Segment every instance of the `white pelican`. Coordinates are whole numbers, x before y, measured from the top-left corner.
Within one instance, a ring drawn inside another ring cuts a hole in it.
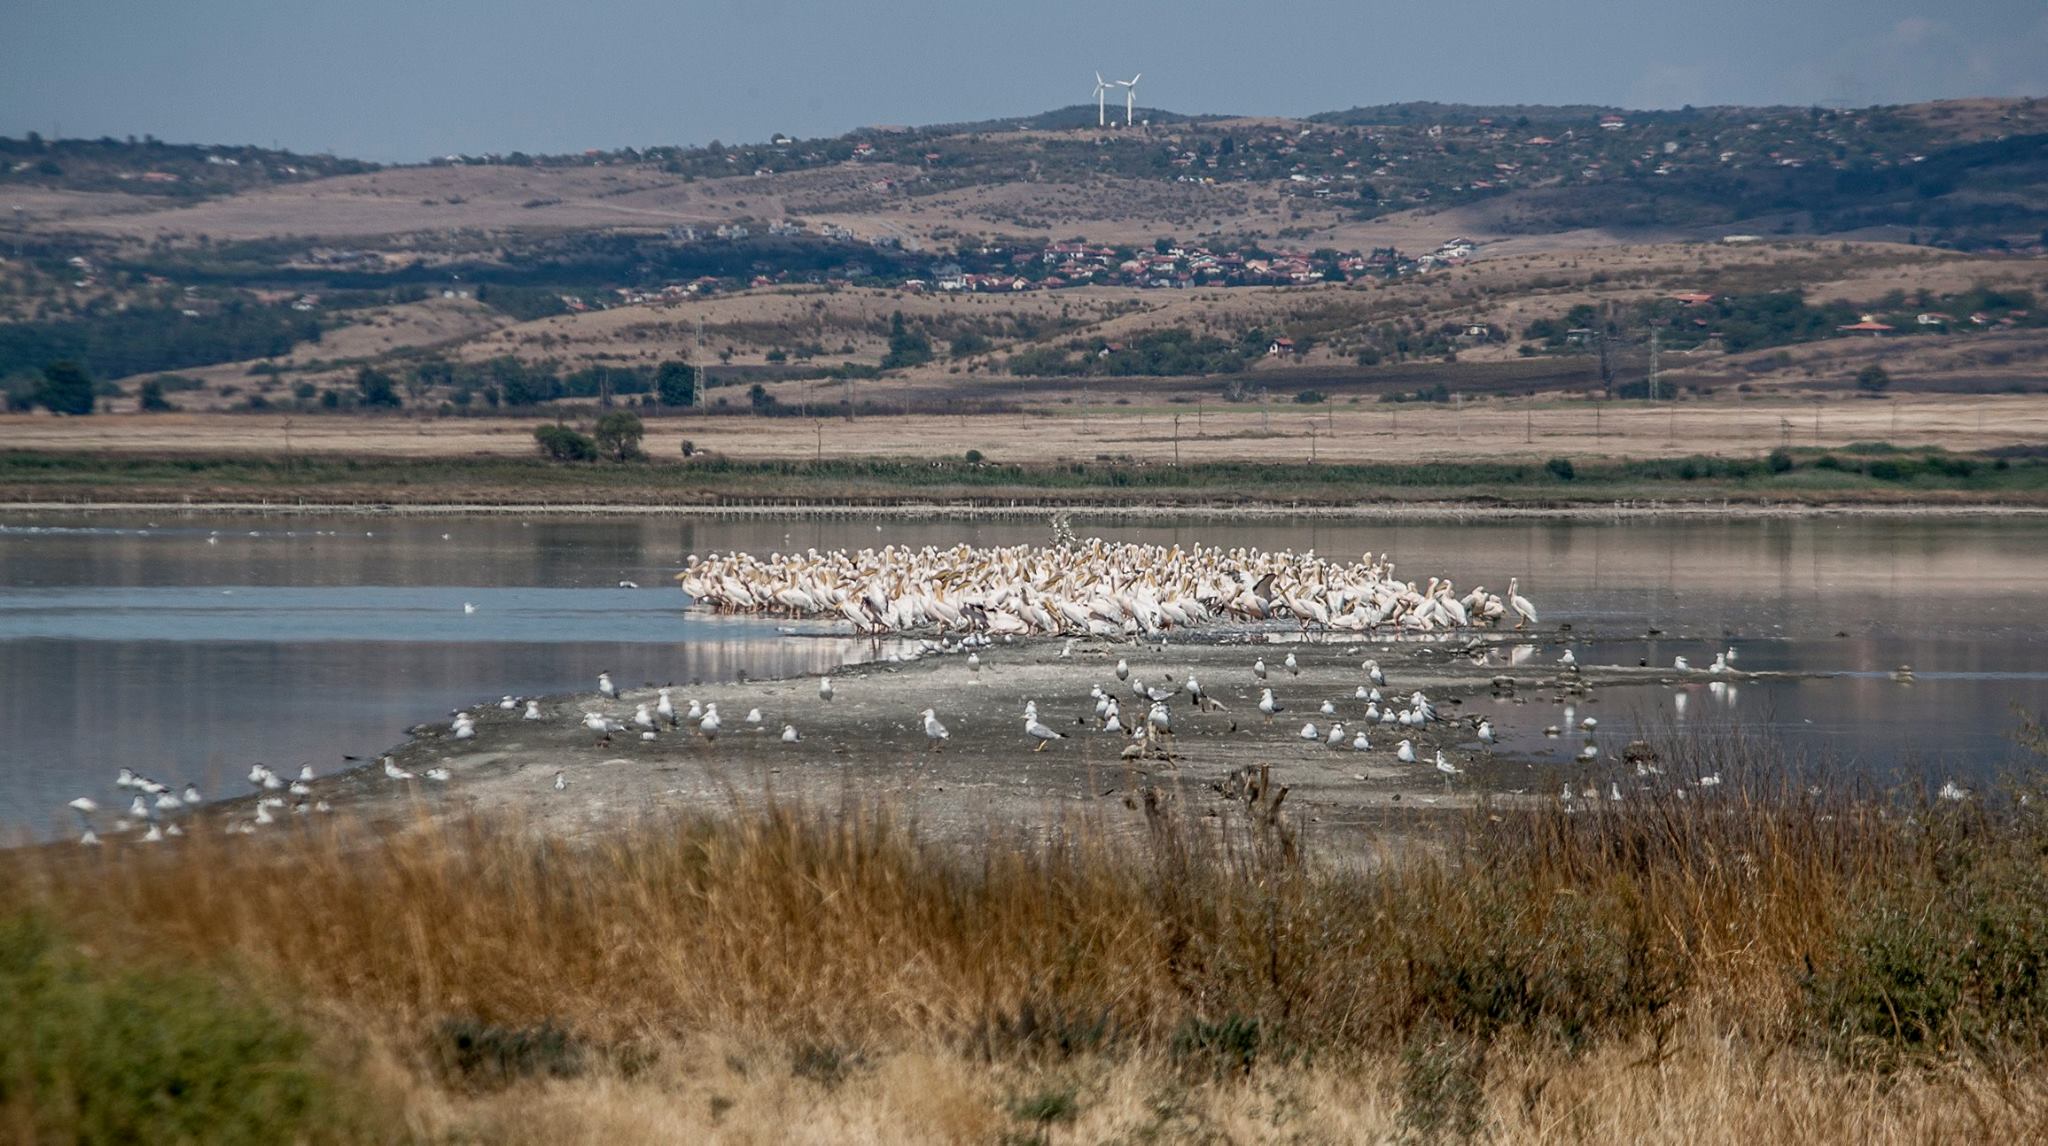
[[[927,708],[920,714],[923,719],[923,730],[928,742],[928,746],[937,751],[950,736],[950,731],[937,719],[934,709]]]
[[[1518,618],[1515,628],[1522,629],[1531,624],[1540,623],[1535,609],[1532,603],[1518,593],[1518,579],[1511,577],[1508,592],[1508,605]]]
[[[1415,763],[1417,759],[1412,742],[1407,739],[1402,739],[1397,746],[1396,754],[1399,761],[1405,763]]]
[[[607,670],[599,673],[598,682],[598,689],[601,694],[609,698],[616,698],[617,692],[611,676]]]
[[[784,724],[781,734],[781,743],[798,743],[801,739],[800,735],[794,725]]]
[[[1039,722],[1035,715],[1027,715],[1025,719],[1025,732],[1037,741],[1034,751],[1042,751],[1046,744],[1052,741],[1064,739],[1063,734]]]

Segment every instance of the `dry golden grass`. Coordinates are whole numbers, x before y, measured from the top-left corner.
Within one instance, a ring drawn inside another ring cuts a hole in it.
[[[380,837],[348,825],[248,840],[196,833],[172,848],[15,854],[0,869],[0,908],[55,918],[98,960],[214,969],[361,1046],[354,1069],[418,1136],[517,1141],[1060,1141],[1493,1139],[1544,1142],[1917,1141],[2025,1137],[2048,1110],[2048,1086],[2035,1057],[2048,1041],[2048,878],[2038,859],[2048,828],[2031,806],[1901,805],[1785,771],[1740,739],[1679,746],[1686,763],[1603,810],[1500,805],[1438,823],[1440,846],[1391,848],[1369,863],[1321,863],[1296,828],[1262,814],[1186,824],[1167,795],[1132,826],[1077,820],[959,850],[928,844],[881,807],[741,807],[723,821],[653,821],[590,840],[551,839],[507,822],[422,823]]]

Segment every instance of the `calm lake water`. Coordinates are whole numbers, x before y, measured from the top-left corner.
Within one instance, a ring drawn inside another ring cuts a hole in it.
[[[407,727],[484,698],[589,689],[600,669],[628,682],[795,675],[866,656],[865,642],[784,637],[772,623],[685,616],[670,578],[686,554],[711,550],[1044,540],[1040,521],[965,519],[761,521],[204,517],[15,515],[0,522],[0,830],[39,831],[59,822],[62,802],[85,791],[107,801],[113,772],[126,763],[167,781],[235,791],[252,760],[329,770],[395,743]],[[1865,518],[1708,521],[1401,523],[1186,518],[1080,522],[1081,533],[1151,541],[1312,548],[1330,555],[1390,551],[1409,577],[1441,573],[1499,588],[1518,575],[1550,627],[1571,623],[1581,664],[1704,663],[1732,642],[1743,670],[1796,669],[1842,674],[1825,679],[1742,683],[1731,695],[1700,684],[1603,690],[1601,739],[1625,739],[1637,723],[1765,726],[1798,747],[1859,767],[1981,777],[2026,758],[2010,739],[2016,705],[2048,710],[2048,525],[2026,520]],[[1497,712],[1514,752],[1562,759],[1577,743],[1540,737],[1559,710],[1537,702]],[[1523,652],[1529,664],[1553,663],[1560,647],[1549,641]],[[1888,677],[1902,663],[1916,670],[1909,687]]]

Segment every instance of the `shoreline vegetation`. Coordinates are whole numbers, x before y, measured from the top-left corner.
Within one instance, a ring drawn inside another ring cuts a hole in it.
[[[2024,1140],[2048,1111],[2039,1055],[2048,1047],[2048,815],[2033,788],[1879,792],[1744,736],[1663,743],[1664,769],[1615,800],[1494,802],[1414,815],[1371,863],[1331,862],[1315,832],[1253,791],[1215,818],[1157,790],[1132,809],[1136,831],[1081,814],[940,845],[887,802],[738,798],[720,815],[654,816],[574,839],[505,815],[374,827],[346,816],[259,839],[196,833],[172,847],[42,848],[0,855],[0,1122],[23,1140],[122,1136],[172,1123],[211,1140],[764,1141],[1412,1141],[1735,1142]]]
[[[838,458],[741,462],[723,458],[564,464],[535,457],[427,458],[10,451],[0,454],[0,505],[87,508],[100,503],[258,508],[445,507],[458,511],[687,512],[710,510],[990,510],[1058,508],[1398,512],[1403,508],[1448,506],[1464,512],[1809,512],[1825,510],[1989,512],[2048,508],[2048,459],[2029,452],[1962,453],[1861,443],[1838,449],[1779,449],[1759,458],[1690,457],[1294,464],[1202,462],[1179,466],[1139,462],[994,464],[966,458]]]

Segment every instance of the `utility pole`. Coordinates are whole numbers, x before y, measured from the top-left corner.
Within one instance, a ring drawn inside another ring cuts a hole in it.
[[[814,428],[816,440],[816,460],[822,462],[822,443],[823,421],[821,418],[814,423]]]
[[[1649,363],[1647,381],[1647,395],[1650,401],[1659,400],[1660,378],[1660,331],[1652,327],[1649,342]]]
[[[1197,396],[1195,400],[1197,419],[1197,437],[1205,436],[1203,418],[1203,404],[1201,396]]]
[[[1596,400],[1594,404],[1595,406],[1595,433],[1596,443],[1601,439],[1601,403]]]
[[[1525,408],[1525,444],[1533,442],[1533,407]]]
[[[1172,440],[1175,466],[1180,467],[1180,456],[1179,433],[1181,416],[1178,412],[1172,415],[1173,429],[1173,436]]]
[[[1603,390],[1612,395],[1613,374],[1608,335],[1604,329],[1596,332],[1595,336],[1598,353],[1599,372]]]
[[[1814,405],[1814,440],[1816,445],[1820,444],[1821,432],[1821,425],[1822,403],[1820,399],[1816,399]]]
[[[599,378],[599,409],[610,409],[613,403],[611,385],[608,369],[601,365],[597,367]]]
[[[1266,387],[1262,384],[1260,388],[1260,410],[1262,418],[1262,431],[1270,431],[1268,399],[1268,393]]]
[[[1317,458],[1317,431],[1313,422],[1310,422],[1308,427],[1311,444],[1311,455],[1310,459],[1311,465],[1315,465]]]

